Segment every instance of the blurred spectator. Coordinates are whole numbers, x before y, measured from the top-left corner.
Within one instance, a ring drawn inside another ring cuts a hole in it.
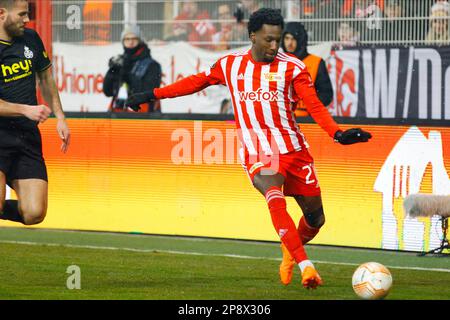
[[[237,5],[233,15],[236,19],[237,23],[236,28],[236,41],[244,42],[239,46],[248,46],[248,42],[249,36],[247,28],[247,22],[251,14],[256,11],[264,7],[278,8],[281,10],[284,0],[241,0],[237,2]]]
[[[84,42],[87,44],[106,44],[110,43],[111,39],[111,23],[110,25],[111,17],[112,5],[112,0],[108,0],[100,2],[91,0],[87,0],[83,8],[83,17],[84,27],[83,25]]]
[[[406,9],[403,5],[403,2],[400,0],[385,0],[384,7],[384,17],[385,19],[383,23],[383,40],[391,41],[395,42],[400,40],[408,36],[407,32],[410,30],[411,22],[410,20],[400,20],[399,18],[406,16]]]
[[[109,68],[104,78],[103,89],[104,94],[109,97],[113,97],[110,107],[110,111],[117,112],[122,112],[131,111],[124,107],[125,101],[129,95],[147,90],[148,88],[152,88],[160,87],[161,81],[161,67],[159,63],[151,57],[150,50],[143,40],[138,26],[126,26],[123,31],[121,37],[124,50],[123,54],[113,57],[109,61]],[[159,101],[153,101],[141,105],[139,112],[159,112]]]
[[[339,45],[340,47],[349,46],[354,46],[358,44],[359,42],[359,34],[357,30],[349,23],[345,22],[343,22],[339,25],[338,32],[338,37]]]
[[[355,0],[354,3],[354,16],[357,18],[364,18],[368,16],[372,13],[373,13],[374,7],[372,7],[377,5],[375,0]]]
[[[201,47],[205,49],[213,49],[212,42],[212,38],[216,31],[214,25],[210,20],[210,16],[206,10],[200,10],[197,1],[187,0],[188,1],[183,1],[181,13],[173,20],[178,21],[173,24],[172,35],[165,40],[172,41],[187,41],[192,42],[192,45]],[[192,20],[194,21],[184,22],[186,20]]]
[[[385,0],[384,11],[386,17],[393,18],[398,18],[403,16],[404,14],[404,9],[402,6],[401,0]]]
[[[260,1],[254,0],[241,0],[240,2],[242,6],[243,17],[244,19],[248,19],[252,13],[256,11],[262,7],[262,6],[260,3]]]
[[[306,17],[314,17],[316,6],[318,3],[317,4],[315,0],[302,0],[300,1],[301,9],[301,16]]]
[[[429,20],[430,24],[429,30],[426,39],[426,44],[433,45],[450,45],[449,22],[450,17],[449,12],[450,10],[448,1],[437,1],[431,8],[431,12]]]
[[[318,56],[311,54],[307,51],[308,41],[308,35],[303,24],[299,22],[288,22],[285,27],[282,37],[281,46],[284,51],[293,54],[304,62],[311,77],[315,87],[319,99],[326,107],[332,102],[333,96],[333,90],[327,67],[325,61]],[[295,109],[295,113],[296,117],[305,116],[309,115],[304,105],[302,100],[300,100]]]
[[[374,10],[370,8],[370,7],[374,5],[378,7],[380,10],[384,9],[384,1],[386,0],[343,0],[342,12],[343,16],[367,17],[368,11]]]
[[[359,41],[368,41],[381,40],[382,30],[382,17],[383,13],[382,10],[384,1],[380,0],[345,0],[343,10],[344,16],[347,17],[355,18],[355,22],[351,26],[357,31],[358,35]]]
[[[212,39],[215,46],[215,50],[220,51],[224,50],[228,50],[234,47],[238,46],[238,44],[234,44],[230,42],[241,42],[248,41],[248,34],[246,26],[244,23],[236,23],[232,15],[230,6],[227,4],[220,4],[217,10],[217,19],[222,20],[219,24],[219,31],[213,35]]]
[[[316,42],[334,41],[338,26],[338,22],[334,20],[325,20],[328,19],[334,19],[341,18],[341,1],[333,0],[304,0],[301,4],[300,20],[302,21],[308,33],[309,40]]]

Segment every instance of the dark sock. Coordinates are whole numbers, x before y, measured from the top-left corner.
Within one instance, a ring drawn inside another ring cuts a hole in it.
[[[0,212],[0,219],[7,220],[24,223],[23,217],[20,215],[18,207],[18,201],[16,200],[6,200],[3,207],[3,212]]]

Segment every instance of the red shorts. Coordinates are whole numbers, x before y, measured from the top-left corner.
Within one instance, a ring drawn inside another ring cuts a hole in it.
[[[253,156],[246,154],[244,157],[243,166],[252,181],[253,181],[255,175],[263,169],[268,169],[272,172],[280,173],[286,178],[283,187],[284,196],[304,195],[302,196],[319,196],[321,192],[314,166],[314,160],[306,148],[299,151],[283,154],[279,154],[271,156]]]

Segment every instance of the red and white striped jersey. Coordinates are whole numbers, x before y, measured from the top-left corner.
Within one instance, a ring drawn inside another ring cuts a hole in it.
[[[227,86],[231,96],[239,137],[247,152],[251,155],[255,155],[263,153],[267,155],[278,153],[284,154],[306,148],[307,144],[304,137],[295,121],[295,117],[292,106],[301,98],[305,103],[308,111],[318,124],[332,137],[339,128],[328,111],[318,99],[312,80],[303,62],[293,55],[279,52],[274,60],[269,63],[254,61],[250,50],[244,52],[230,54],[221,58],[207,71],[186,78],[163,88],[156,88],[153,93],[159,99],[179,96],[197,92],[211,85],[221,84]]]

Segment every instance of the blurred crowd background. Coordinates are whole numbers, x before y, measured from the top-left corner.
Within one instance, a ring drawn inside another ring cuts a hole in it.
[[[120,41],[121,33],[125,24],[138,24],[146,40],[151,43],[161,43],[173,41],[187,41],[193,45],[215,51],[230,49],[248,44],[246,25],[250,13],[261,7],[279,8],[287,21],[302,21],[308,32],[310,44],[330,42],[345,46],[371,44],[422,45],[450,45],[449,12],[449,1],[433,0],[243,0],[239,1],[233,0],[178,1],[172,0],[161,1],[149,0],[88,0],[80,1],[56,0],[52,2],[53,8],[53,42],[104,44]],[[81,10],[82,19],[79,33],[67,28],[67,16],[75,6]]]

